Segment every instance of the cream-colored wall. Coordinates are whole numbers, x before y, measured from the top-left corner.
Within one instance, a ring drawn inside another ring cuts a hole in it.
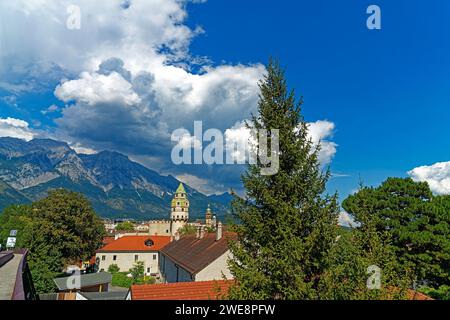
[[[230,272],[228,266],[227,262],[231,255],[229,250],[221,256],[195,275],[195,281],[201,281],[220,280],[224,279],[222,273],[225,275],[226,279],[232,279],[233,277]]]
[[[170,228],[170,222],[168,221],[165,221],[163,222],[150,223],[149,226],[149,234],[152,235],[160,235],[169,236],[171,235]]]
[[[178,220],[176,220],[172,222],[172,235],[175,235],[177,231],[178,231],[183,228],[186,224],[186,222],[184,221]]]
[[[96,253],[96,260],[98,257],[99,265],[98,269],[101,270],[107,271],[110,265],[117,264],[121,272],[127,272],[134,266],[135,262],[135,255],[138,255],[138,261],[144,261],[144,271],[147,275],[148,271],[147,268],[151,267],[150,273],[159,273],[159,264],[158,262],[159,256],[158,252],[127,252],[125,253],[121,252],[116,253],[112,252],[104,253]],[[112,259],[115,254],[117,257],[115,261]],[[102,256],[105,256],[105,261],[102,260]],[[156,254],[156,259],[152,258]]]

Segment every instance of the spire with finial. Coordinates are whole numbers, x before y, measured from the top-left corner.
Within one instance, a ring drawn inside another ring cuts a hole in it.
[[[205,223],[207,227],[211,227],[212,225],[212,212],[210,206],[210,205],[209,203],[206,211],[205,222]]]
[[[189,201],[187,198],[187,194],[184,187],[181,182],[175,193],[171,203],[171,208],[172,234],[175,235],[175,232],[181,228],[188,222],[189,218]]]
[[[186,193],[183,183],[180,183],[176,191],[177,194],[186,194]]]

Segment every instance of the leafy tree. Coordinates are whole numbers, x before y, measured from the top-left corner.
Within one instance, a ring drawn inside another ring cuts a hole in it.
[[[145,276],[144,279],[144,284],[154,284],[156,283],[156,279],[154,277],[150,276]]]
[[[113,273],[112,278],[112,285],[114,286],[126,288],[130,288],[133,283],[133,279],[128,277],[128,273],[126,272],[116,272],[118,273]]]
[[[179,230],[180,235],[183,235],[196,234],[197,230],[198,229],[194,226],[190,225],[184,225],[183,227],[179,229]]]
[[[45,243],[57,248],[65,265],[77,261],[89,259],[102,244],[105,231],[100,218],[96,215],[89,202],[85,197],[77,193],[61,189],[50,192],[48,197],[36,202],[32,204],[33,218],[34,222],[40,226],[36,233]]]
[[[450,284],[450,214],[450,196],[433,196],[427,183],[415,182],[409,178],[389,178],[377,188],[364,188],[355,194],[348,197],[343,203],[344,209],[355,217],[365,227],[368,216],[377,232],[388,234],[392,242],[392,247],[402,266],[402,270],[411,270],[419,281],[431,284],[436,287],[445,284]]]
[[[116,226],[116,230],[119,231],[134,231],[135,229],[134,224],[132,222],[128,221],[125,221],[120,223]]]
[[[423,287],[418,290],[429,296],[435,299],[440,300],[450,300],[450,286],[444,285],[443,285],[438,288],[437,289],[429,287]]]
[[[323,280],[323,298],[330,299],[406,299],[406,290],[412,283],[411,271],[403,268],[399,263],[392,245],[390,234],[384,230],[377,230],[376,226],[377,220],[369,213],[365,197],[360,197],[358,204],[358,210],[357,227],[348,232],[344,232],[337,238],[330,255],[329,267]],[[360,193],[365,193],[368,189],[361,188]],[[379,289],[377,282],[379,278]]]
[[[118,273],[120,270],[120,269],[117,264],[111,264],[108,268],[108,272],[112,274]]]
[[[144,271],[145,273],[144,263],[143,261],[139,261],[134,264],[132,269],[130,269],[130,272],[132,276],[133,282],[134,284],[138,284],[143,283],[144,279]]]
[[[273,175],[261,175],[261,168],[266,167],[258,160],[257,164],[249,165],[242,178],[246,193],[246,199],[235,197],[232,204],[233,213],[240,223],[236,226],[238,241],[232,242],[230,246],[234,259],[229,261],[230,269],[239,284],[230,290],[230,299],[319,299],[320,280],[327,267],[328,257],[337,234],[338,205],[335,196],[324,195],[325,185],[329,177],[329,171],[323,173],[318,158],[319,147],[314,145],[308,136],[308,126],[301,114],[302,101],[296,102],[294,91],[288,92],[284,73],[278,64],[271,61],[268,66],[266,76],[260,83],[259,116],[253,116],[247,128],[264,129],[279,129],[279,171]],[[268,135],[268,146],[273,137]],[[263,147],[256,143],[258,148]],[[272,155],[276,150],[271,150]]]
[[[23,242],[24,236],[26,233],[27,226],[31,223],[30,207],[25,205],[14,205],[5,209],[0,216],[0,243],[5,247],[7,239],[9,236],[11,230],[16,230],[18,231],[16,239],[16,247],[20,248],[24,247]]]
[[[64,190],[56,190],[49,193],[48,197],[34,203],[29,207],[25,206],[18,206],[7,208],[1,218],[1,236],[9,229],[19,229],[17,246],[27,248],[29,252],[28,261],[37,293],[46,293],[55,291],[53,278],[61,272],[66,265],[90,258],[102,244],[104,229],[102,222],[95,214],[88,201],[80,194]]]

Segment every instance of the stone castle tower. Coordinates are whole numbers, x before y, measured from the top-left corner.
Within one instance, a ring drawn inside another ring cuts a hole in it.
[[[184,227],[187,223],[189,218],[189,202],[187,198],[187,194],[184,187],[182,183],[181,183],[176,191],[173,199],[171,203],[171,234],[174,236],[179,229]]]
[[[209,204],[208,203],[208,207],[206,211],[205,219],[205,223],[208,228],[212,227],[213,223],[212,225],[212,220],[213,218],[211,209]]]

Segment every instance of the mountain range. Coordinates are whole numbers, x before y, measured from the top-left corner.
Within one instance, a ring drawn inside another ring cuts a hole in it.
[[[66,143],[48,139],[36,139],[29,141],[13,138],[5,137],[0,139],[0,211],[10,204],[23,204],[38,200],[46,196],[49,190],[63,188],[82,193],[89,199],[97,213],[101,216],[111,218],[158,219],[168,219],[170,214],[170,202],[176,189],[180,182],[173,176],[164,176],[133,161],[123,154],[109,151],[103,151],[96,154],[79,154]],[[202,218],[209,203],[214,213],[222,217],[229,211],[229,203],[232,197],[229,193],[208,196],[185,184],[190,202],[190,215],[191,219]]]

